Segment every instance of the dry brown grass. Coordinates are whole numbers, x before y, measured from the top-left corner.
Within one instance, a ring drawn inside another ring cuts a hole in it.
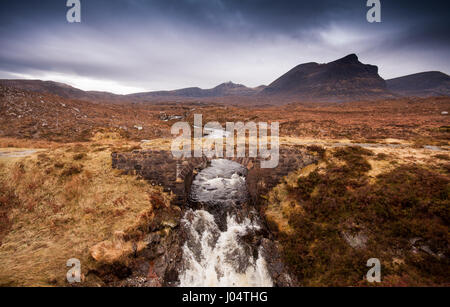
[[[285,182],[280,184],[273,188],[267,196],[268,206],[265,214],[268,221],[272,226],[276,225],[278,231],[290,234],[293,230],[289,223],[289,217],[295,213],[302,213],[303,209],[295,198],[291,197],[288,190],[289,186],[297,187],[297,182],[299,177],[305,177],[318,168],[318,164],[312,164],[290,174],[285,178]]]
[[[4,137],[0,138],[0,148],[44,148],[46,149],[60,146],[62,145],[57,143],[44,140],[31,140],[25,139],[7,138]]]
[[[139,239],[135,234],[136,230],[153,218],[152,211],[151,196],[162,192],[131,176],[123,176],[116,170],[111,169],[111,148],[118,145],[123,145],[123,140],[97,139],[95,143],[61,145],[18,161],[9,161],[4,163],[0,172],[0,183],[3,189],[16,198],[6,214],[11,226],[5,232],[0,249],[0,285],[31,286],[67,285],[65,278],[67,270],[66,261],[71,258],[80,258],[84,275],[98,264],[90,256],[93,246],[102,243],[104,257],[98,257],[99,262],[117,261],[126,258],[133,250],[128,242],[119,240],[116,234],[133,232],[135,243],[140,246]],[[94,285],[98,282],[94,279],[85,281],[85,285]],[[74,155],[81,155],[81,159],[74,159]],[[30,148],[28,143],[20,146]],[[164,195],[164,202],[169,199]],[[104,150],[97,150],[100,146]]]

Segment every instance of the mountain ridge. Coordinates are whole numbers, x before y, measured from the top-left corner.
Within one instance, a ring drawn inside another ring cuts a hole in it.
[[[388,89],[404,96],[414,96],[425,97],[441,95],[450,96],[450,76],[439,71],[428,71],[408,75],[396,78],[386,80]]]
[[[66,98],[94,101],[129,102],[143,102],[170,99],[197,99],[236,97],[262,99],[287,98],[311,102],[330,101],[336,102],[362,100],[369,100],[410,96],[426,97],[433,96],[450,96],[450,78],[447,74],[436,71],[423,72],[386,80],[378,74],[378,67],[374,65],[361,63],[356,54],[350,54],[344,57],[328,63],[322,63],[310,62],[297,65],[267,86],[263,85],[253,88],[229,81],[209,89],[203,89],[199,87],[191,87],[174,90],[152,91],[122,95],[98,91],[85,91],[60,82],[36,80],[6,79],[0,80],[0,85],[36,92],[53,94]]]

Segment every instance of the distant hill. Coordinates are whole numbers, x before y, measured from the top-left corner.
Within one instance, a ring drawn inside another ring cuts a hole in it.
[[[14,80],[0,80],[0,85],[3,86],[24,90],[40,93],[51,94],[57,95],[64,98],[73,99],[87,100],[102,101],[117,101],[121,99],[123,95],[118,95],[107,92],[93,91],[84,91],[66,84],[52,81],[30,80]]]
[[[379,98],[391,96],[388,92],[385,80],[378,75],[378,66],[362,64],[354,53],[343,58],[326,64],[319,64],[314,62],[298,65],[272,83],[262,91],[262,95],[277,96],[290,96],[300,99],[312,101],[318,100],[323,101],[357,100],[371,98]]]
[[[234,96],[251,96],[260,92],[265,87],[250,88],[243,85],[230,82],[221,84],[211,89],[202,89],[198,87],[194,87],[168,91],[157,91],[147,92],[125,95],[119,95],[107,92],[93,91],[84,91],[63,83],[50,81],[32,80],[0,80],[0,85],[3,86],[40,93],[51,94],[57,95],[65,98],[95,101],[110,101],[114,102],[121,101],[142,101],[151,100],[157,98],[216,98]]]
[[[177,90],[169,91],[161,91],[147,92],[128,95],[127,96],[132,98],[145,99],[160,97],[178,97],[195,98],[199,98],[237,96],[249,96],[257,94],[261,91],[261,87],[255,88],[250,88],[245,86],[241,84],[236,84],[231,82],[227,82],[219,85],[211,89],[203,89],[196,87],[186,88]]]
[[[404,96],[417,96],[421,97],[438,96],[450,96],[450,76],[441,72],[435,71],[428,72],[423,72],[392,79],[386,81],[389,90],[397,94]]]

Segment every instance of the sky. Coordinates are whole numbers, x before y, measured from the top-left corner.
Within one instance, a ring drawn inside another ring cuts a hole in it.
[[[436,70],[450,74],[450,1],[381,0],[381,23],[368,23],[366,0],[291,0],[81,0],[81,23],[68,23],[66,0],[0,0],[0,79],[37,79],[63,82],[85,90],[99,90],[122,94],[145,91],[166,90],[197,86],[203,88],[211,88],[223,82],[231,81],[252,87],[269,84],[296,65],[307,62],[327,63],[354,52],[362,63],[378,65],[380,75],[386,79],[418,72]]]

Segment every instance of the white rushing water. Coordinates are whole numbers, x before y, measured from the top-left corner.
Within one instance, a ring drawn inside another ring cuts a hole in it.
[[[203,203],[209,206],[214,206],[219,205],[225,207],[241,201],[245,201],[247,197],[247,190],[245,180],[245,176],[247,172],[246,168],[235,162],[223,159],[216,159],[211,161],[211,166],[206,168],[196,175],[191,188],[191,197],[194,201]]]
[[[222,206],[226,215],[226,229],[221,231],[213,214],[205,210],[188,210],[181,222],[188,239],[183,247],[183,268],[180,274],[180,286],[188,287],[216,286],[220,287],[233,286],[248,287],[263,286],[272,286],[273,284],[260,249],[256,257],[249,246],[244,243],[241,238],[260,229],[259,223],[244,217],[240,223],[233,212],[225,210],[226,206],[235,205],[247,199],[247,193],[245,182],[245,168],[240,164],[226,160],[219,159],[212,161],[211,166],[205,169],[196,176],[192,186],[192,198],[208,206]]]

